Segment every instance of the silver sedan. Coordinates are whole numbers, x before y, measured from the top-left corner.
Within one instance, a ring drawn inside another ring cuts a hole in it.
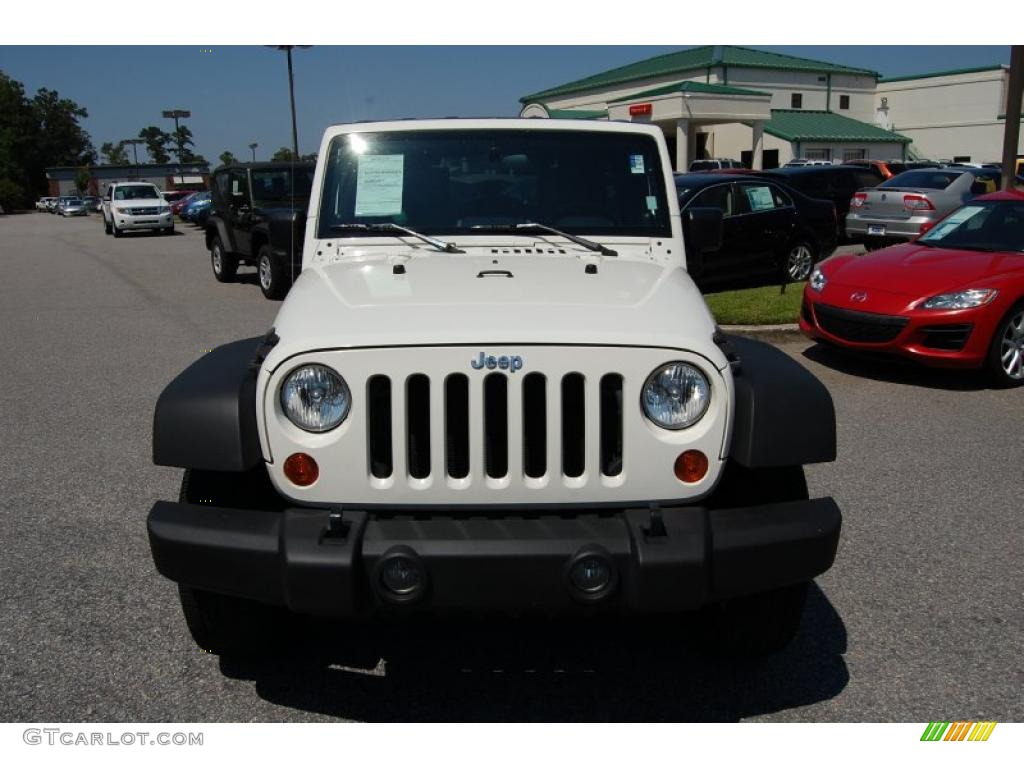
[[[62,216],[87,216],[88,210],[84,202],[79,198],[67,198],[61,200],[58,209],[58,213]]]

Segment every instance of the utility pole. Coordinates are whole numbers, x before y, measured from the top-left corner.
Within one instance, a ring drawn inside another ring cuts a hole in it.
[[[256,156],[255,151],[258,146],[259,145],[255,142],[248,144],[252,154],[252,162],[256,162]]]
[[[137,150],[137,146],[146,142],[138,138],[130,139],[122,140],[121,144],[132,144],[136,178],[139,178],[139,174]]]
[[[176,140],[179,128],[179,119],[188,118],[192,117],[190,110],[174,109],[172,110],[166,110],[162,111],[162,115],[164,118],[173,119],[175,124],[175,138]],[[181,145],[178,143],[178,159],[179,163],[183,163],[183,155]]]
[[[1024,46],[1012,46],[1008,81],[1002,164],[1002,190],[1013,189],[1016,185],[1016,164],[1020,135],[1020,125],[1022,117],[1022,96],[1024,96]]]
[[[293,151],[295,160],[299,160],[299,155],[297,135],[297,126],[294,92],[293,66],[292,61],[292,49],[297,48],[307,49],[313,46],[302,46],[280,45],[269,47],[285,51],[287,55],[287,59],[291,113],[293,141]]]

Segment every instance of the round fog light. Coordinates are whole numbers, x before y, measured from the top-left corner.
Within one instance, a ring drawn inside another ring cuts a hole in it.
[[[708,458],[701,451],[693,450],[686,450],[678,456],[674,464],[674,473],[678,480],[685,483],[696,483],[703,479],[707,472],[709,465]]]
[[[381,569],[381,582],[388,591],[397,596],[406,596],[418,590],[423,585],[423,573],[419,564],[411,558],[403,555],[396,555],[387,560]]]
[[[283,467],[284,474],[293,484],[303,487],[311,485],[318,479],[319,471],[316,461],[306,453],[297,453],[289,456],[285,461]]]
[[[575,588],[586,595],[595,595],[608,589],[612,579],[612,568],[605,558],[594,555],[585,555],[577,560],[572,566],[569,573],[570,581]]]

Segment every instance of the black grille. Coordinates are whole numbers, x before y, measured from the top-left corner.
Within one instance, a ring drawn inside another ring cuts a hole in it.
[[[484,434],[485,466],[487,475],[493,478],[504,478],[508,472],[508,424],[507,379],[504,374],[492,373],[484,379]]]
[[[454,374],[447,377],[445,397],[446,451],[447,472],[450,477],[458,479],[465,478],[469,472],[469,410],[468,377],[463,374]]]
[[[416,374],[407,379],[407,397],[406,404],[408,473],[414,478],[421,479],[429,476],[431,455],[430,446],[430,380],[426,375]]]
[[[939,350],[952,351],[963,349],[973,329],[973,324],[957,324],[953,325],[926,326],[921,328],[922,336],[921,346]]]
[[[373,476],[379,478],[386,478],[391,476],[393,470],[392,447],[391,383],[389,377],[378,375],[370,378],[367,387],[368,415],[368,440],[370,471]]]
[[[831,335],[848,341],[864,343],[883,343],[891,341],[896,338],[908,322],[907,318],[846,310],[817,303],[815,313],[820,327]]]
[[[530,373],[523,379],[523,452],[524,472],[528,477],[539,478],[545,474],[547,465],[547,424],[546,379],[544,375],[539,373]]]
[[[562,377],[562,455],[563,472],[566,476],[574,478],[582,475],[585,468],[585,408],[584,377],[576,372]]]
[[[607,476],[618,476],[622,471],[623,433],[623,411],[622,400],[623,380],[620,374],[606,374],[600,382],[601,473]]]

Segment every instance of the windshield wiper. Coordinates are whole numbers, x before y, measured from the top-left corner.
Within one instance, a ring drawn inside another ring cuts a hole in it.
[[[598,252],[607,256],[618,256],[617,252],[601,244],[579,236],[570,234],[545,224],[537,222],[526,222],[515,224],[488,224],[474,225],[470,229],[502,230],[509,230],[513,231],[524,230],[539,230],[548,232],[567,239],[592,251]]]
[[[452,242],[447,242],[423,234],[403,226],[388,222],[383,223],[358,223],[333,225],[329,228],[333,231],[355,231],[376,232],[403,233],[418,239],[444,252],[451,253],[464,253]]]

